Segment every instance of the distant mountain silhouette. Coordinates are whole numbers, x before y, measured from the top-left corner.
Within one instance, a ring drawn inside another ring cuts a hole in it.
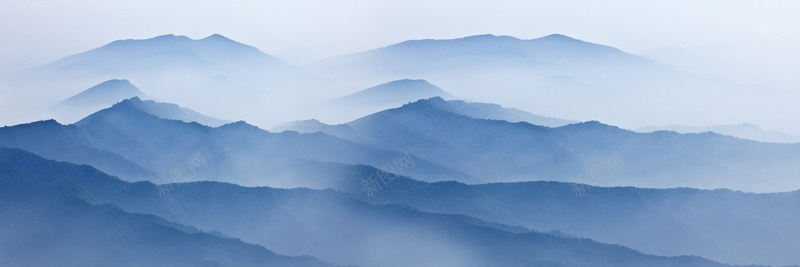
[[[673,125],[662,127],[644,127],[636,129],[637,132],[671,131],[682,133],[692,133],[713,132],[725,135],[729,135],[739,138],[753,140],[762,142],[783,143],[800,143],[800,137],[790,135],[773,131],[767,131],[762,129],[756,125],[744,123],[745,124],[732,125],[700,126],[693,126]]]
[[[253,47],[239,43],[217,34],[198,40],[194,40],[184,36],[177,36],[169,34],[148,39],[136,40],[131,39],[115,41],[96,49],[63,58],[45,66],[44,68],[61,71],[84,71],[112,73],[122,75],[132,71],[145,71],[140,68],[155,68],[152,70],[166,70],[177,67],[186,67],[194,69],[209,67],[241,68],[268,65],[280,66],[285,64]]]
[[[345,122],[383,110],[398,107],[404,104],[418,100],[433,97],[442,97],[450,99],[455,98],[440,88],[424,80],[401,79],[375,86],[341,97],[326,102],[314,108],[312,117],[328,122]]]
[[[114,79],[101,83],[65,100],[50,108],[50,111],[57,120],[68,123],[72,123],[102,109],[106,108],[126,99],[135,98],[134,102],[141,110],[161,118],[181,120],[187,122],[196,122],[213,127],[220,126],[230,121],[222,120],[209,117],[187,108],[183,108],[174,104],[157,102],[150,100],[141,101],[140,97],[143,98],[149,98],[134,85],[127,80]]]
[[[379,85],[342,97],[326,102],[315,108],[312,117],[330,123],[342,123],[354,120],[361,117],[387,109],[394,108],[422,99],[437,97],[445,99],[453,99],[457,98],[424,80],[415,80],[403,79]],[[451,112],[476,118],[504,120],[512,122],[526,121],[532,124],[555,127],[577,122],[575,121],[557,119],[536,115],[515,108],[504,108],[500,105],[484,103],[471,103],[460,100],[449,100],[445,108]],[[276,126],[276,130],[294,129],[291,123]]]
[[[526,122],[531,124],[552,127],[562,126],[573,123],[577,123],[577,121],[565,120],[546,117],[529,113],[518,109],[510,108],[505,108],[499,105],[487,103],[478,103],[468,102],[461,100],[449,100],[445,101],[440,97],[433,97],[436,101],[430,102],[439,108],[453,113],[479,119],[502,120],[510,122]],[[302,133],[312,133],[331,129],[330,125],[323,123],[316,119],[310,119],[310,120],[294,121],[281,124],[270,130],[279,132],[290,130]],[[347,105],[341,105],[339,110],[352,110],[362,105],[354,103]],[[328,118],[339,117],[336,112]],[[331,107],[324,110],[331,111]],[[337,121],[337,119],[332,119],[331,121]],[[347,128],[345,127],[336,126],[340,128]],[[399,104],[396,107],[403,105]]]
[[[524,40],[509,36],[498,36],[487,34],[454,39],[440,40],[411,40],[381,48],[353,54],[335,57],[312,64],[308,68],[316,71],[336,73],[333,77],[340,75],[351,78],[355,76],[371,79],[379,77],[389,79],[396,75],[415,75],[437,77],[436,73],[461,72],[466,75],[487,71],[493,73],[499,71],[527,71],[534,70],[563,71],[568,68],[609,67],[600,65],[640,64],[651,65],[650,61],[621,51],[611,47],[591,43],[556,34],[536,39]],[[440,79],[428,79],[435,83]]]
[[[45,65],[29,69],[14,79],[16,87],[23,89],[33,88],[46,94],[44,98],[40,96],[38,102],[47,101],[54,103],[70,96],[68,89],[83,88],[88,84],[121,77],[133,81],[147,92],[154,99],[181,104],[214,117],[255,120],[264,117],[253,115],[263,111],[266,102],[290,99],[289,92],[298,92],[310,82],[303,72],[251,46],[234,41],[217,34],[196,40],[185,36],[178,36],[169,34],[142,40],[119,40],[85,52],[65,57]]]
[[[331,101],[330,104],[339,104],[343,105],[352,104],[371,104],[389,106],[411,102],[421,99],[433,97],[453,98],[451,95],[440,88],[424,80],[418,80],[404,79],[383,84],[366,89],[360,91]]]
[[[311,257],[289,257],[276,254],[260,246],[245,243],[240,240],[203,232],[192,227],[174,223],[152,215],[127,212],[114,205],[108,205],[104,199],[113,198],[122,189],[133,186],[85,165],[81,166],[47,160],[19,149],[0,149],[0,235],[4,237],[0,247],[4,266],[234,266],[331,266]],[[151,184],[137,184],[144,187],[156,188]]]
[[[729,114],[735,109],[735,115],[744,115],[754,111],[738,111],[745,107],[774,108],[762,100],[777,97],[771,93],[722,81],[701,78],[666,65],[607,46],[588,42],[557,34],[533,39],[520,39],[509,36],[481,35],[441,40],[409,40],[385,47],[326,59],[307,65],[304,69],[309,72],[352,87],[363,87],[389,80],[413,77],[426,80],[448,90],[452,94],[474,101],[494,103],[556,117],[608,121],[618,124],[657,123],[670,123],[710,119],[705,115],[713,112]],[[736,101],[718,102],[719,94]]]
[[[134,97],[140,97],[147,98],[147,96],[137,87],[127,80],[123,79],[114,79],[103,82],[81,92],[60,102],[51,108],[51,113],[59,120],[69,122],[73,122],[101,109],[105,108],[123,100]]]
[[[78,106],[108,106],[128,98],[137,97],[144,97],[144,94],[135,86],[127,80],[121,79],[115,79],[113,80],[109,80],[94,86],[84,91],[61,102],[63,105]]]

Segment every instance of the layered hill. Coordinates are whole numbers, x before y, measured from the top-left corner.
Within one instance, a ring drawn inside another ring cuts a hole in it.
[[[668,131],[673,131],[681,133],[692,133],[713,132],[725,135],[734,136],[738,138],[753,140],[762,142],[785,143],[800,143],[800,137],[794,136],[780,132],[764,130],[753,124],[744,123],[742,124],[732,125],[698,126],[672,125],[663,127],[654,127],[654,126],[638,128],[636,131],[641,132]]]
[[[323,262],[307,257],[287,257],[274,254],[261,247],[246,244],[236,239],[224,238],[199,231],[189,234],[173,221],[222,235],[232,235],[245,241],[273,247],[285,254],[313,254],[327,261],[338,263],[389,266],[439,266],[443,265],[476,266],[498,265],[509,266],[643,266],[726,266],[697,257],[660,257],[643,254],[621,246],[601,244],[587,239],[577,239],[539,233],[522,228],[489,223],[469,217],[427,213],[401,206],[374,206],[353,199],[342,193],[301,189],[244,188],[236,185],[208,182],[176,184],[170,192],[160,195],[158,186],[145,182],[130,184],[105,175],[90,167],[53,162],[19,150],[1,149],[0,154],[3,201],[14,201],[14,207],[28,206],[24,215],[44,224],[25,224],[25,217],[3,216],[3,233],[14,237],[11,244],[24,246],[1,246],[6,253],[29,247],[24,253],[54,252],[48,257],[34,257],[16,254],[14,259],[24,263],[54,263],[48,260],[70,265],[102,265],[114,260],[132,264],[169,265],[247,265],[324,266]],[[37,205],[36,197],[62,199],[54,204],[55,212]],[[4,206],[1,212],[19,212]],[[68,219],[57,219],[60,214],[68,215]],[[59,178],[52,177],[52,173],[60,173]]]
[[[467,215],[491,222],[522,226],[543,231],[553,230],[608,243],[624,245],[644,252],[659,255],[679,255],[692,254],[726,263],[741,264],[766,264],[778,266],[797,264],[800,259],[794,252],[800,248],[794,240],[800,237],[800,232],[793,226],[800,223],[800,216],[792,211],[800,208],[800,192],[753,194],[722,189],[714,190],[702,190],[685,188],[653,189],[626,187],[596,187],[570,183],[546,182],[533,182],[468,185],[451,182],[428,183],[403,179],[371,196],[362,195],[362,199],[371,203],[383,205],[393,204],[406,205],[428,212]],[[800,187],[800,178],[793,183]]]
[[[144,101],[135,98],[126,100],[91,115],[74,124],[63,125],[51,120],[0,128],[0,142],[8,147],[22,148],[49,158],[80,164],[89,164],[103,171],[129,181],[150,180],[174,176],[171,172],[183,165],[190,156],[200,154],[207,166],[194,171],[188,180],[216,180],[256,186],[330,188],[340,188],[341,173],[357,173],[358,163],[380,167],[390,162],[403,152],[370,147],[324,134],[301,134],[294,132],[272,133],[242,122],[231,123],[216,128],[177,120],[159,118],[148,112]],[[446,168],[412,156],[416,164],[403,174],[430,181],[457,180],[479,181],[461,172]],[[266,180],[264,173],[274,174]],[[352,179],[362,179],[358,174]]]
[[[143,92],[129,81],[124,79],[111,79],[93,86],[75,95],[61,101],[49,109],[54,118],[60,121],[73,122],[99,110],[105,108],[123,100],[130,98],[137,97],[148,98]]]
[[[292,266],[333,266],[310,257],[289,257],[276,254],[260,246],[246,243],[240,240],[200,231],[193,227],[174,223],[153,215],[128,212],[116,206],[99,203],[103,197],[113,197],[118,188],[130,185],[85,165],[81,166],[51,161],[18,149],[0,149],[0,227],[0,235],[3,241],[0,245],[0,258],[5,266],[174,266],[262,266],[269,265]]]
[[[320,120],[330,123],[345,123],[367,115],[388,109],[395,108],[422,99],[437,97],[444,99],[451,99],[445,107],[451,112],[476,118],[487,119],[505,120],[511,122],[518,122],[523,121],[538,125],[553,127],[562,126],[576,121],[557,119],[533,114],[514,108],[508,108],[495,104],[471,102],[460,100],[436,86],[424,80],[417,80],[403,79],[375,86],[341,97],[323,103],[313,108],[310,116],[316,118],[309,121],[285,123],[274,128],[278,130],[299,129],[306,127],[302,125],[311,123],[315,120]]]
[[[19,95],[20,101],[54,104],[72,95],[79,89],[101,81],[124,78],[135,82],[147,91],[150,97],[164,101],[180,103],[213,117],[247,119],[252,121],[267,120],[257,113],[263,111],[267,102],[275,100],[274,104],[286,103],[278,99],[300,102],[299,97],[313,98],[313,94],[306,94],[297,91],[305,88],[307,79],[301,71],[251,46],[237,42],[221,35],[216,34],[200,39],[177,35],[164,35],[146,39],[118,40],[88,51],[65,57],[45,65],[28,69],[13,79],[16,88],[20,90],[34,90],[40,94]],[[295,91],[301,95],[289,94]],[[280,106],[285,109],[290,107]]]
[[[351,94],[327,101],[313,108],[311,112],[314,118],[328,122],[345,122],[390,108],[398,107],[404,104],[418,100],[433,97],[453,98],[454,97],[437,86],[423,80],[402,79],[374,86]]]
[[[724,188],[754,192],[796,191],[794,172],[800,161],[800,145],[763,143],[710,133],[694,134],[680,134],[672,132],[637,133],[594,121],[567,125],[555,128],[496,120],[478,119],[451,112],[454,108],[441,98],[432,98],[373,114],[348,123],[334,126],[317,124],[315,130],[308,126],[306,131],[319,131],[352,141],[392,150],[406,151],[419,157],[491,182],[504,182],[544,180],[573,182],[607,186],[631,186],[652,188],[688,187],[709,189]]]
[[[510,36],[480,35],[453,39],[433,40],[411,40],[376,49],[331,58],[307,65],[305,71],[357,87],[364,87],[385,81],[413,77],[426,80],[447,89],[450,93],[473,101],[494,103],[555,117],[605,121],[626,127],[641,127],[642,122],[665,125],[674,123],[697,124],[721,118],[712,114],[730,114],[725,120],[744,119],[749,121],[764,120],[763,114],[780,111],[774,105],[779,102],[782,108],[790,108],[780,95],[772,91],[741,86],[723,81],[701,78],[675,68],[604,45],[584,41],[557,34],[533,39],[521,39]]]

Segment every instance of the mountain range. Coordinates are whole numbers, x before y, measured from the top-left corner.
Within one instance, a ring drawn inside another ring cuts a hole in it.
[[[145,97],[145,95],[134,85],[127,80],[121,79],[114,79],[103,82],[88,89],[59,103],[72,106],[92,106],[107,107],[122,100],[134,97]]]
[[[454,39],[437,40],[431,39],[406,41],[380,48],[326,59],[303,67],[308,73],[356,87],[364,87],[385,81],[413,77],[426,80],[447,89],[451,93],[473,101],[495,103],[549,116],[582,120],[600,120],[626,128],[646,126],[642,122],[666,125],[675,123],[703,125],[715,120],[764,120],[764,115],[779,111],[775,103],[784,108],[789,108],[780,92],[740,85],[722,80],[699,77],[672,67],[607,46],[588,42],[557,34],[534,39],[520,39],[509,36],[480,35]]]
[[[169,103],[158,102],[151,100],[142,100],[137,97],[133,97],[128,101],[140,110],[159,118],[184,121],[188,123],[193,122],[212,127],[218,127],[231,122],[229,121],[209,117],[190,109],[181,107],[175,104]]]
[[[140,98],[150,98],[134,85],[127,80],[114,79],[101,83],[86,90],[76,95],[66,99],[51,108],[51,113],[56,120],[72,123],[93,113],[130,98],[130,103],[134,104],[139,109],[147,113],[161,118],[179,120],[186,122],[197,122],[201,124],[214,127],[229,123],[229,121],[222,120],[203,115],[193,110],[181,107],[175,104],[146,100],[142,101]]]
[[[198,153],[204,157],[208,167],[193,175],[192,180],[209,179],[236,183],[242,185],[286,187],[338,188],[341,177],[337,175],[358,164],[382,166],[403,152],[374,148],[323,134],[299,134],[295,132],[271,133],[243,122],[232,123],[213,128],[199,124],[157,117],[142,108],[148,107],[147,102],[134,98],[120,102],[109,108],[97,112],[71,125],[63,125],[51,120],[0,128],[0,141],[7,146],[25,149],[49,158],[80,164],[89,164],[103,171],[129,181],[154,180],[165,175],[191,155]],[[453,180],[478,181],[459,171],[450,169],[415,157],[416,167],[408,170],[408,174],[432,181]],[[270,180],[263,180],[263,173],[273,173]]]
[[[391,81],[421,79],[446,89],[449,93],[474,102],[495,103],[546,116],[584,121],[599,120],[626,128],[676,124],[708,125],[715,121],[752,121],[769,128],[786,128],[785,133],[796,130],[766,119],[776,112],[790,108],[792,96],[767,88],[755,88],[715,79],[707,79],[610,47],[556,34],[534,39],[520,39],[509,36],[480,35],[448,40],[410,40],[385,47],[323,60],[298,67],[291,66],[252,47],[217,34],[195,40],[184,36],[167,35],[141,40],[118,40],[92,50],[66,57],[43,66],[30,68],[12,79],[17,99],[32,104],[50,106],[87,87],[111,79],[128,79],[134,81],[154,98],[183,105],[210,116],[230,120],[246,120],[261,127],[270,128],[281,122],[314,118],[330,123],[342,123],[356,118],[333,120],[321,117],[330,114],[323,112],[304,112],[320,103],[354,93],[353,88],[366,88]],[[362,116],[378,110],[371,110],[356,115]],[[36,91],[47,91],[45,95],[35,94]],[[30,115],[38,120],[48,117]]]
[[[345,122],[387,109],[401,106],[401,105],[421,99],[433,97],[441,97],[451,99],[455,97],[440,88],[424,80],[402,79],[374,86],[351,94],[327,101],[319,105],[312,108],[311,116],[316,119],[328,122]]]
[[[748,170],[736,169],[742,175],[753,175],[796,163],[796,145],[760,143],[715,134],[637,133],[594,122],[578,123],[555,128],[497,120],[479,119],[451,112],[453,103],[460,108],[480,107],[469,103],[432,98],[381,112],[341,125],[316,124],[323,133],[301,134],[294,132],[271,133],[240,121],[214,128],[195,123],[160,118],[142,109],[145,102],[133,97],[68,126],[49,121],[0,128],[0,146],[22,148],[62,161],[97,166],[129,181],[148,180],[159,184],[148,193],[180,196],[180,190],[204,184],[183,182],[209,180],[255,186],[300,187],[337,190],[335,198],[295,204],[306,207],[352,201],[351,198],[376,205],[403,205],[426,212],[471,216],[489,223],[492,227],[517,233],[529,231],[507,226],[518,225],[560,237],[582,236],[613,244],[619,244],[657,255],[699,255],[726,263],[747,264],[789,264],[799,260],[792,257],[791,226],[799,219],[784,212],[792,209],[796,192],[758,195],[723,190],[610,188],[591,187],[581,184],[647,184],[639,187],[670,187],[685,185],[695,187],[757,188],[751,179],[734,180],[733,170],[718,167],[745,163]],[[131,212],[151,214],[210,232],[226,227],[246,242],[261,245],[285,255],[314,255],[334,264],[351,264],[345,260],[357,256],[323,249],[308,251],[268,240],[287,240],[276,232],[302,234],[322,226],[310,223],[311,218],[330,223],[330,218],[302,217],[310,228],[278,231],[260,239],[247,225],[230,226],[185,216],[187,211],[138,206],[143,200],[113,203]],[[365,195],[363,182],[406,151],[414,164],[391,184]],[[489,182],[513,182],[515,174],[521,181],[558,179],[524,176],[530,173],[568,174],[576,169],[576,176],[562,175],[564,183],[482,183]],[[791,177],[771,182],[779,189],[797,189]],[[443,182],[428,184],[410,178],[433,181],[456,180],[478,185]],[[309,236],[324,245],[340,242],[318,236]],[[329,230],[342,229],[358,223],[346,221]],[[538,168],[523,169],[521,160],[528,160]],[[364,259],[364,265],[391,265]],[[670,242],[652,243],[654,235]],[[667,158],[671,169],[657,165]],[[237,203],[242,213],[253,209]],[[673,180],[660,181],[654,172]],[[320,210],[336,210],[341,207],[326,206]],[[219,202],[234,197],[220,195]],[[720,224],[718,218],[727,218],[726,224]],[[469,112],[481,113],[482,109],[473,108]],[[722,175],[728,180],[711,180]],[[522,157],[539,154],[549,157]],[[300,207],[282,207],[293,211]],[[252,217],[248,221],[266,220]],[[763,249],[744,249],[753,246]]]
[[[13,78],[12,82],[17,88],[47,92],[47,95],[20,95],[19,99],[34,102],[33,98],[50,106],[97,82],[115,79],[125,79],[134,81],[154,99],[178,103],[214,117],[245,119],[257,121],[268,119],[254,114],[265,109],[265,99],[281,103],[278,99],[298,101],[300,95],[288,95],[314,81],[307,78],[303,72],[251,46],[234,41],[217,34],[200,39],[192,39],[186,36],[164,35],[148,39],[134,40],[118,40],[88,51],[65,57],[45,65],[28,69]],[[276,114],[289,106],[271,109]],[[313,95],[304,94],[306,98],[313,98]]]
[[[260,246],[246,243],[241,240],[201,231],[189,226],[173,223],[152,215],[128,212],[114,205],[98,203],[98,196],[110,197],[119,192],[110,190],[128,184],[85,165],[80,166],[48,160],[21,150],[1,148],[0,153],[0,225],[0,259],[4,266],[164,266],[263,266],[267,265],[294,266],[333,266],[310,257],[289,257],[276,254]]]
[[[440,88],[424,80],[415,80],[403,79],[368,88],[349,95],[328,101],[314,108],[313,117],[328,122],[347,122],[377,112],[396,107],[422,99],[437,97],[449,99],[447,107],[451,112],[477,118],[503,120],[511,122],[518,122],[523,121],[538,125],[553,127],[561,126],[577,122],[535,115],[515,108],[505,108],[499,105],[486,103],[466,102],[444,91]],[[291,129],[303,132],[298,126],[309,123],[313,124],[313,121],[294,123],[286,123],[272,129],[281,130]]]
[[[161,176],[186,157],[197,152],[206,156],[213,165],[196,179],[214,179],[246,185],[264,185],[280,187],[304,186],[314,188],[340,188],[328,179],[312,178],[331,176],[324,173],[298,175],[297,170],[288,166],[327,163],[350,165],[364,164],[379,167],[406,151],[420,164],[406,171],[412,177],[429,182],[453,180],[467,183],[532,181],[539,180],[574,182],[604,186],[632,186],[652,188],[667,188],[679,186],[707,189],[726,188],[751,192],[795,191],[793,172],[800,160],[797,144],[772,144],[743,140],[711,133],[685,135],[667,132],[641,134],[594,122],[589,122],[550,128],[522,122],[514,123],[498,120],[478,119],[451,112],[450,103],[440,98],[431,98],[370,115],[346,124],[338,125],[312,124],[300,134],[293,132],[271,133],[241,122],[224,125],[216,128],[160,118],[142,109],[141,100],[131,99],[96,113],[72,125],[62,125],[50,120],[0,129],[0,141],[11,147],[19,147],[50,158],[95,166],[104,171],[131,181],[150,180]],[[269,185],[259,182],[259,173],[276,172],[285,178],[280,183],[274,178]],[[602,161],[614,154],[617,167],[611,170]],[[300,168],[309,171],[319,168]]]
[[[134,97],[148,98],[143,92],[129,81],[124,79],[113,79],[105,81],[59,102],[50,108],[50,112],[55,119],[62,121],[74,122],[99,110],[105,108],[123,100]]]
[[[734,136],[738,138],[745,139],[754,140],[762,142],[781,143],[800,143],[800,137],[774,131],[767,131],[762,129],[756,125],[745,123],[744,124],[732,125],[700,126],[695,126],[673,125],[662,127],[656,127],[652,126],[648,127],[644,127],[636,129],[637,132],[671,131],[673,131],[680,133],[692,133],[713,132],[725,135]]]
[[[156,185],[147,182],[127,183],[104,174],[89,166],[80,166],[50,161],[20,150],[0,149],[3,205],[10,202],[19,208],[22,202],[43,213],[25,213],[24,217],[4,216],[2,233],[13,247],[3,247],[3,256],[16,249],[29,248],[9,259],[14,264],[102,265],[114,261],[134,264],[163,265],[246,265],[325,266],[314,258],[279,256],[263,248],[221,236],[230,234],[289,253],[314,253],[331,262],[392,266],[439,266],[444,265],[477,266],[497,265],[510,266],[643,266],[726,266],[697,257],[662,257],[646,255],[621,246],[600,244],[586,239],[578,239],[534,232],[521,228],[488,223],[464,216],[425,213],[402,206],[377,206],[364,203],[337,192],[300,189],[245,188],[234,185],[210,182],[175,184],[173,190],[161,197]],[[48,237],[47,246],[43,247],[35,232],[45,232]],[[21,210],[3,208],[0,212],[17,215]],[[195,225],[200,229],[214,229],[206,232],[169,221]],[[26,253],[41,255],[48,252],[48,257],[29,257]],[[30,224],[27,219],[46,223]],[[57,219],[66,215],[69,219]]]
[[[769,192],[795,190],[792,172],[800,163],[800,147],[796,144],[771,144],[744,140],[712,133],[694,134],[680,134],[672,132],[638,133],[593,121],[551,128],[531,124],[524,122],[514,123],[498,120],[478,119],[451,112],[450,103],[440,98],[431,98],[373,114],[345,124],[337,125],[316,125],[317,129],[306,127],[305,132],[322,132],[348,140],[386,149],[408,152],[421,158],[490,182],[512,182],[542,180],[573,182],[607,186],[631,186],[653,188],[688,187],[706,189],[726,188],[751,192]],[[614,154],[616,168],[608,168],[603,160]]]
[[[791,98],[771,90],[758,91],[721,80],[707,79],[613,48],[557,34],[528,40],[507,36],[482,35],[448,40],[415,40],[293,67],[251,46],[215,34],[201,39],[170,35],[141,40],[121,40],[0,79],[0,110],[5,120],[28,122],[0,128],[0,265],[137,266],[721,266],[757,264],[788,265],[800,263],[796,212],[800,195],[800,141],[750,124],[687,128],[678,124],[708,125],[708,121],[747,121],[785,109]],[[33,112],[23,116],[4,112],[28,104]],[[623,129],[639,125],[674,125],[661,128]],[[38,114],[39,106],[52,108],[48,114]],[[56,119],[28,120],[40,116]]]

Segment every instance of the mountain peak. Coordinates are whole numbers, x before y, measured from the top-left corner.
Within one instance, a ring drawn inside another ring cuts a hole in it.
[[[188,37],[183,35],[165,34],[166,35],[162,35],[151,38],[151,40],[190,40],[192,39]]]
[[[567,44],[571,45],[593,47],[593,46],[602,47],[608,47],[606,46],[600,45],[584,41],[568,36],[560,34],[551,34],[546,36],[534,39],[533,39],[527,41],[536,42],[554,43],[557,45],[567,45]]]
[[[242,120],[238,120],[240,121],[230,122],[232,123],[227,123],[218,127],[219,129],[224,130],[233,129],[240,130],[259,131],[263,131],[262,129],[256,126],[250,124]]]
[[[386,108],[395,105],[432,97],[436,96],[451,97],[449,93],[423,79],[401,79],[374,86],[343,97],[337,99],[331,102],[349,105],[369,103],[373,104],[388,105]]]
[[[187,49],[192,51],[192,53],[207,53],[215,51],[206,51],[197,46],[208,45],[216,46],[223,45],[237,45],[241,47],[247,47],[248,51],[256,48],[237,42],[219,34],[213,34],[201,39],[193,39],[183,35],[166,34],[146,39],[133,39],[117,40],[94,50],[115,53],[120,53],[126,51],[117,49],[135,49],[140,55],[143,51],[173,53],[182,49]],[[91,50],[83,53],[93,52]],[[132,59],[137,61],[137,58]],[[146,50],[144,47],[148,47]]]
[[[520,40],[517,38],[512,36],[504,35],[483,34],[479,34],[481,35],[474,35],[461,38],[461,39],[484,40],[494,40],[498,39],[511,40]]]
[[[453,96],[437,86],[432,84],[425,80],[419,79],[402,79],[388,82],[355,92],[323,103],[318,109],[318,113],[315,117],[327,122],[345,122],[388,109],[399,107],[407,103],[416,101],[420,99],[426,99],[437,96],[447,98],[453,98]]]
[[[43,120],[32,122],[17,125],[13,126],[8,126],[0,127],[0,129],[21,128],[35,129],[40,128],[49,129],[53,129],[52,127],[64,126],[58,122],[54,119],[46,119],[48,120]]]
[[[28,124],[33,124],[50,125],[62,125],[55,120],[56,119],[49,119],[47,120],[43,120],[30,123]]]
[[[419,101],[439,102],[445,102],[446,100],[439,96],[435,96],[427,99],[421,100]]]
[[[557,128],[562,129],[583,129],[600,130],[604,130],[611,131],[620,130],[630,132],[632,132],[628,130],[624,130],[616,126],[605,124],[599,121],[591,120],[592,121],[587,121],[565,125]]]
[[[108,80],[97,85],[94,87],[107,87],[112,85],[119,86],[133,86],[133,85],[129,80],[125,79],[110,79],[112,80]]]
[[[376,86],[371,88],[384,88],[390,90],[399,90],[408,89],[409,86],[415,86],[434,87],[439,88],[434,85],[423,79],[400,79],[402,80],[397,80],[389,82]]]
[[[142,100],[137,97],[133,97],[116,103],[110,107],[98,111],[74,123],[80,127],[107,127],[109,123],[115,125],[119,130],[128,127],[143,127],[143,125],[152,125],[161,121],[170,121],[171,124],[177,122],[193,124],[191,122],[178,118],[170,117],[169,114],[164,114],[163,109],[169,110],[171,105],[176,106],[172,109],[179,108],[177,105],[166,103],[159,103],[149,100]],[[193,125],[202,126],[198,122]]]
[[[478,34],[480,35],[475,35],[467,36],[460,39],[491,39],[500,37],[492,34]]]
[[[142,100],[138,97],[134,97],[122,101],[120,104],[127,104],[132,106],[147,113],[163,119],[178,120],[189,123],[194,122],[211,127],[217,127],[229,122],[229,121],[214,118],[206,116],[188,108],[182,107],[176,104],[170,103],[158,102],[151,100]]]
[[[402,79],[389,82],[366,89],[360,92],[364,92],[369,90],[374,91],[386,91],[384,92],[395,91],[405,92],[412,91],[419,91],[423,90],[426,91],[445,92],[440,88],[432,84],[425,80],[421,79]]]
[[[129,81],[125,79],[112,79],[100,83],[87,89],[76,96],[76,97],[85,94],[95,94],[103,92],[131,92],[142,93],[139,89]]]
[[[108,80],[87,89],[78,94],[63,101],[60,103],[70,106],[104,106],[133,97],[144,96],[144,94],[134,85],[129,81],[125,79],[111,79],[113,80]]]
[[[565,35],[559,34],[552,34],[548,35],[537,39],[542,39],[561,40],[568,40],[572,41],[573,40],[578,40],[576,39]]]
[[[496,35],[490,34],[478,34],[480,35],[475,35],[464,37],[467,38],[489,38],[496,37]]]
[[[130,98],[122,100],[121,103],[140,103],[143,101],[137,96],[135,96]]]
[[[503,43],[517,41],[521,40],[513,36],[486,34],[482,34],[480,35],[474,35],[451,39],[429,39],[409,40],[388,46],[387,48],[404,48],[436,46],[444,44],[449,45],[477,45],[489,43],[489,44],[498,43]]]
[[[510,108],[506,108],[497,104],[469,102],[461,100],[446,100],[440,97],[433,97],[425,100],[420,100],[444,110],[457,114],[466,116],[477,119],[498,120],[506,121],[511,123],[522,122],[548,127],[557,127],[566,125],[572,123],[577,123],[574,121],[553,118],[532,114],[518,109]]]
[[[451,112],[443,108],[442,109],[442,104],[446,104],[446,101],[440,97],[432,97],[425,99],[421,99],[411,102],[405,104],[400,107],[392,110],[418,110],[422,108],[425,109],[429,109],[431,108]]]
[[[131,39],[117,40],[110,43],[102,47],[125,47],[131,45],[142,43],[163,43],[182,42],[191,41],[192,39],[186,36],[180,35],[168,34],[164,34],[166,35],[162,35],[150,38],[144,39]]]
[[[202,39],[200,40],[206,40],[223,41],[232,41],[232,40],[222,35],[216,33]]]
[[[114,110],[116,111],[132,109],[140,110],[139,106],[137,105],[141,103],[141,100],[137,97],[130,97],[132,98],[125,99],[121,101],[117,102],[110,107],[103,110]],[[102,110],[97,113],[104,111]]]

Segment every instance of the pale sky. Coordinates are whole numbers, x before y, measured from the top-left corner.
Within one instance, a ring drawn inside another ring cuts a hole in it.
[[[45,63],[67,55],[91,49],[118,39],[142,39],[169,33],[199,38],[215,33],[255,46],[270,54],[277,54],[288,48],[299,48],[326,56],[375,48],[410,39],[435,38],[454,38],[478,34],[510,35],[526,39],[558,33],[584,40],[616,47],[637,55],[668,46],[691,47],[732,43],[739,49],[772,55],[776,49],[758,50],[765,45],[774,46],[779,51],[788,51],[800,44],[800,1],[745,1],[729,0],[709,1],[697,0],[643,1],[639,0],[585,1],[420,1],[414,0],[392,1],[195,1],[91,1],[0,0],[0,55],[30,64]]]
[[[6,57],[29,66],[44,64],[65,56],[89,50],[120,39],[144,39],[165,34],[183,35],[196,39],[218,33],[240,42],[254,46],[267,53],[298,62],[377,48],[412,39],[448,39],[480,34],[509,35],[524,39],[536,38],[556,33],[595,43],[612,46],[637,55],[668,47],[693,49],[696,55],[707,56],[716,62],[703,63],[697,68],[739,83],[752,83],[782,90],[800,91],[800,77],[795,70],[800,63],[800,14],[800,0],[768,1],[718,0],[643,0],[469,1],[404,0],[400,1],[319,1],[301,0],[279,1],[148,1],[81,0],[65,1],[31,0],[1,0],[0,5],[0,62]]]

